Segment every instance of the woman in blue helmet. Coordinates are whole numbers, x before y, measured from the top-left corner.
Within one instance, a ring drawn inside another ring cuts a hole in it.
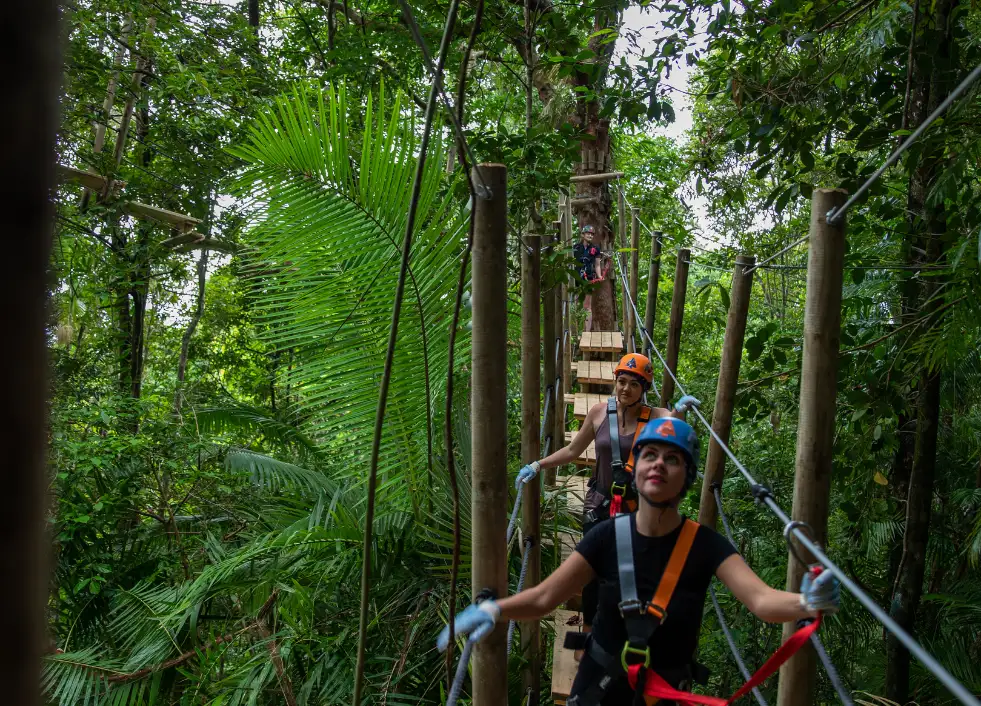
[[[498,601],[488,600],[468,608],[455,617],[455,632],[478,640],[491,632],[496,622],[512,620],[528,621],[543,618],[595,578],[601,583],[598,612],[568,702],[569,706],[590,706],[632,703],[635,693],[628,680],[627,669],[634,664],[634,679],[663,679],[672,687],[684,686],[690,678],[702,611],[711,578],[716,575],[755,616],[772,623],[796,621],[839,609],[839,586],[830,572],[805,575],[800,594],[773,589],[758,577],[727,540],[709,528],[700,526],[680,514],[677,507],[696,479],[699,446],[694,430],[682,419],[664,418],[652,421],[635,441],[633,452],[638,461],[633,475],[639,500],[637,511],[595,526],[554,573],[538,585]],[[448,639],[448,628],[439,636],[438,647],[444,650]]]

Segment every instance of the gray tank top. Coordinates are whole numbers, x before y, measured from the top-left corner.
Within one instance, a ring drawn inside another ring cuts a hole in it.
[[[591,481],[584,504],[586,509],[597,509],[603,505],[604,499],[603,493],[608,491],[613,481],[612,476],[612,451],[608,415],[604,415],[603,420],[595,435],[596,466],[591,477]],[[625,464],[630,456],[634,435],[634,431],[619,435],[621,459]]]

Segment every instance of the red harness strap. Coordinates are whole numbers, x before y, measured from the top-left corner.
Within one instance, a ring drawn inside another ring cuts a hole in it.
[[[739,699],[764,682],[779,669],[781,665],[802,648],[819,626],[821,619],[820,614],[813,622],[799,629],[785,642],[774,653],[728,700],[722,698],[683,692],[673,688],[661,677],[648,668],[645,681],[644,692],[646,703],[651,706],[661,699],[673,700],[682,704],[708,706],[728,706]],[[628,677],[631,687],[636,689],[638,673],[642,665],[631,665],[628,670]]]

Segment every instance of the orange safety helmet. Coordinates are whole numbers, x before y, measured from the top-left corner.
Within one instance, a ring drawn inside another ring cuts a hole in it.
[[[627,373],[635,375],[643,379],[649,387],[653,382],[653,369],[649,358],[643,355],[635,353],[629,353],[621,358],[614,370],[615,377],[622,373]]]

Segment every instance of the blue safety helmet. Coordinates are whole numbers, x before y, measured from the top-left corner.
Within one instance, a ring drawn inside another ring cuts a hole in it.
[[[634,442],[633,451],[634,458],[639,458],[641,448],[649,443],[658,442],[670,444],[680,449],[684,454],[686,461],[686,482],[684,490],[686,491],[693,485],[697,475],[697,469],[699,461],[699,443],[694,429],[685,421],[672,417],[663,417],[649,422]]]

